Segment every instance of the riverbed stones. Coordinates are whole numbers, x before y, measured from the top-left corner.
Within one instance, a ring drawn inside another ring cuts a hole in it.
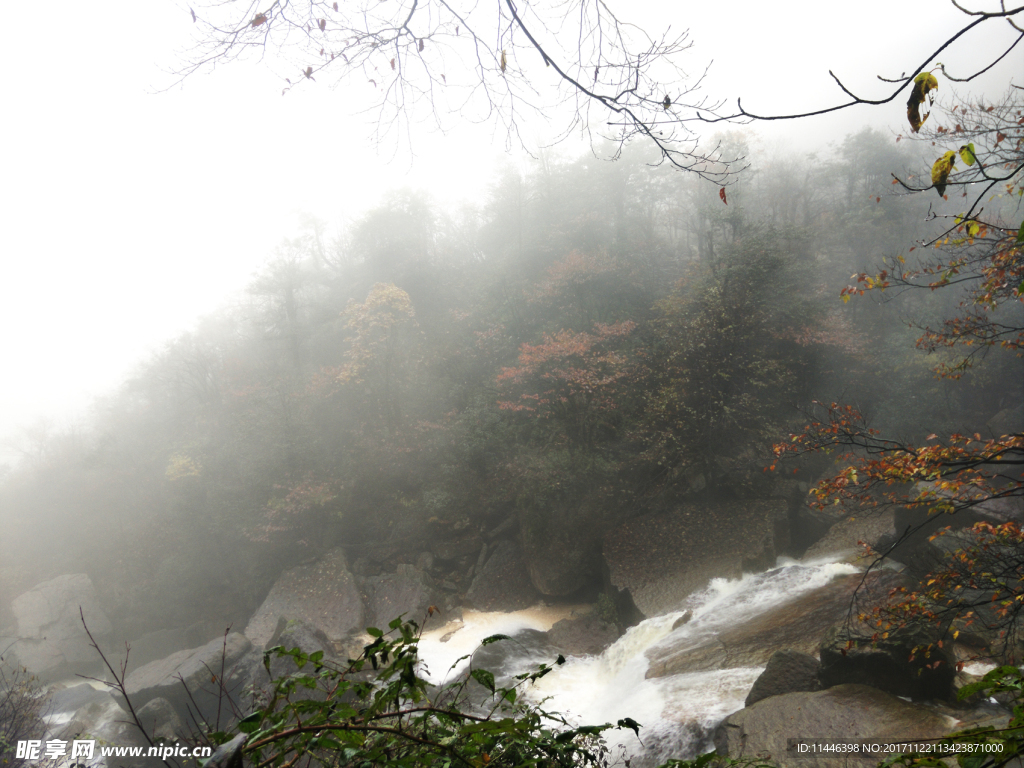
[[[789,693],[820,690],[818,678],[819,661],[815,656],[792,649],[782,649],[772,654],[767,663],[765,670],[755,681],[745,701],[747,708],[764,699]]]
[[[314,563],[301,565],[284,572],[275,583],[263,603],[250,620],[244,634],[257,646],[264,647],[276,631],[280,619],[290,620],[295,619],[306,621],[332,639],[340,639],[365,628],[365,616],[363,599],[355,579],[348,569],[345,555],[342,549],[338,548],[330,551]]]
[[[776,542],[788,541],[788,507],[783,499],[703,504],[682,504],[670,511],[653,513],[630,520],[606,534],[603,540],[603,555],[607,565],[611,584],[618,590],[627,590],[640,611],[648,617],[675,610],[688,595],[703,588],[715,577],[737,578],[746,570],[757,570],[774,564],[777,553]]]
[[[89,639],[82,622],[83,615],[93,637],[100,643],[111,636],[112,624],[101,606],[91,579],[84,573],[63,575],[37,585],[12,601],[11,608],[17,624],[16,628],[17,638],[11,647],[19,662],[40,678],[47,680],[91,668],[101,662]]]
[[[949,731],[952,723],[948,718],[920,705],[904,701],[893,695],[865,685],[847,684],[820,691],[789,693],[760,701],[726,718],[716,730],[714,740],[717,753],[733,758],[750,757],[768,757],[784,768],[846,768],[850,766],[875,766],[879,760],[878,755],[862,761],[831,755],[826,757],[798,756],[787,751],[787,740],[796,737],[845,741],[867,739],[874,741],[927,739],[940,737]]]

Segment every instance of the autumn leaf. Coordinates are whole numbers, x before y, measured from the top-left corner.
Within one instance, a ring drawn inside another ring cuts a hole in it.
[[[263,13],[257,13],[251,22],[251,27],[255,28],[261,25],[267,21],[267,16]]]
[[[952,151],[947,151],[944,155],[935,162],[932,169],[931,176],[932,183],[940,196],[944,195],[947,179],[950,173],[954,168],[956,154]]]
[[[423,52],[424,48],[424,40],[420,38],[418,48],[419,52]]]
[[[319,22],[319,27],[321,31],[325,31],[326,27],[326,20],[324,19],[320,19]]]
[[[193,23],[197,22],[197,17],[193,9],[190,7],[189,9],[190,11]]]
[[[390,65],[393,72],[396,68],[396,63],[394,58],[393,57],[390,61]]]
[[[914,85],[907,103],[907,110],[908,120],[914,133],[918,132],[923,124],[927,120],[928,114],[921,118],[919,108],[931,90],[937,89],[938,85],[937,79],[932,73],[921,72],[914,80]],[[929,100],[929,104],[933,103],[933,95]]]
[[[333,4],[333,10],[337,12],[338,10],[338,4],[339,3],[335,2]]]
[[[722,201],[724,204],[728,204],[727,201],[726,191],[724,187],[722,187],[719,192],[719,196]]]
[[[975,148],[972,142],[960,147],[959,154],[961,158],[967,166],[972,166],[976,161]]]
[[[310,65],[304,71],[303,73],[307,79],[312,79],[312,75],[313,69]]]
[[[501,53],[500,62],[500,69],[503,73],[506,71],[507,63],[506,51],[503,49]]]

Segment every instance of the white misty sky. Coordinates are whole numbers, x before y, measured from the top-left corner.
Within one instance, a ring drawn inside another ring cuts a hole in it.
[[[102,3],[12,4],[7,8],[1,50],[3,117],[0,121],[0,325],[4,330],[4,375],[0,380],[0,441],[46,414],[57,426],[73,421],[93,396],[113,388],[135,364],[247,282],[282,238],[297,234],[299,217],[307,212],[337,224],[366,210],[390,187],[424,188],[442,205],[478,199],[490,182],[490,170],[507,160],[503,134],[489,126],[460,126],[444,137],[424,130],[414,136],[413,154],[389,144],[377,151],[362,120],[352,114],[353,93],[310,82],[282,97],[280,76],[252,61],[195,77],[170,92],[161,92],[192,29],[187,6],[164,0],[108,0]],[[710,96],[733,99],[740,94],[751,111],[797,111],[831,105],[840,95],[827,74],[830,67],[851,86],[875,97],[886,92],[874,74],[900,75],[965,23],[962,14],[939,0],[862,0],[856,3],[734,1],[702,4],[653,0],[609,1],[624,19],[636,21],[654,35],[670,24],[675,32],[689,27],[694,44],[690,68],[695,74],[715,60],[705,90]],[[905,98],[885,108],[756,130],[771,142],[787,142],[798,151],[837,140],[868,122],[901,130]],[[990,51],[1000,42],[991,35],[972,37],[940,59],[950,66]],[[1016,51],[987,82],[998,96],[1009,75],[1020,75],[1024,54]],[[541,119],[524,124],[526,141],[539,141],[552,131]],[[515,152],[514,162],[528,162],[523,152]]]

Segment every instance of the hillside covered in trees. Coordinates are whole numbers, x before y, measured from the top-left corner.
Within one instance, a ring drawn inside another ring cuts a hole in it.
[[[689,502],[800,497],[833,467],[821,454],[771,473],[773,443],[802,428],[811,402],[854,401],[875,427],[917,442],[931,432],[977,431],[1020,403],[1020,362],[1013,355],[994,355],[959,382],[934,378],[944,351],[918,352],[914,327],[950,315],[959,297],[928,291],[842,303],[838,293],[852,278],[936,232],[923,222],[932,199],[898,193],[890,173],[925,164],[918,146],[869,130],[847,137],[823,157],[775,157],[751,150],[743,133],[723,136],[726,151],[751,158],[749,167],[723,197],[712,183],[656,165],[636,146],[615,162],[544,156],[523,173],[511,168],[492,181],[489,197],[464,210],[444,210],[422,191],[396,190],[338,233],[317,221],[282,244],[243,294],[165,347],[96,408],[91,426],[42,438],[0,485],[0,604],[75,562],[118,613],[127,633],[205,619],[240,620],[251,614],[281,571],[339,546],[384,568],[415,560],[424,549],[503,525],[516,525],[534,585],[545,597],[593,599],[605,586],[598,556],[603,533],[636,516]],[[795,516],[789,552],[799,554],[814,539]],[[454,569],[445,576],[464,593],[472,576]],[[569,554],[553,559],[552,541]]]

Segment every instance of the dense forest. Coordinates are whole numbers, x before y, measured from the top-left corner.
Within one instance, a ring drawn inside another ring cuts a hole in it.
[[[842,140],[820,156],[794,157],[758,151],[754,134],[725,133],[723,147],[749,164],[724,196],[717,185],[663,166],[641,145],[631,145],[617,162],[543,155],[523,171],[508,167],[476,206],[446,211],[424,191],[396,190],[338,232],[315,220],[277,248],[243,294],[170,343],[96,407],[89,427],[45,435],[4,478],[0,493],[0,607],[33,584],[73,567],[87,572],[128,633],[204,619],[245,619],[282,570],[338,546],[381,563],[413,562],[425,543],[516,521],[528,564],[550,563],[557,544],[562,568],[531,568],[535,586],[545,595],[593,598],[603,588],[596,555],[602,533],[625,519],[684,501],[801,496],[833,466],[819,453],[772,473],[772,445],[807,422],[811,402],[854,401],[874,427],[915,442],[931,432],[979,431],[999,413],[1020,405],[1020,363],[1013,355],[994,356],[958,381],[934,377],[945,352],[916,350],[917,327],[953,313],[961,297],[933,291],[890,293],[843,303],[839,294],[852,278],[941,230],[925,221],[936,200],[902,192],[890,175],[929,165],[933,148],[867,129]]]

